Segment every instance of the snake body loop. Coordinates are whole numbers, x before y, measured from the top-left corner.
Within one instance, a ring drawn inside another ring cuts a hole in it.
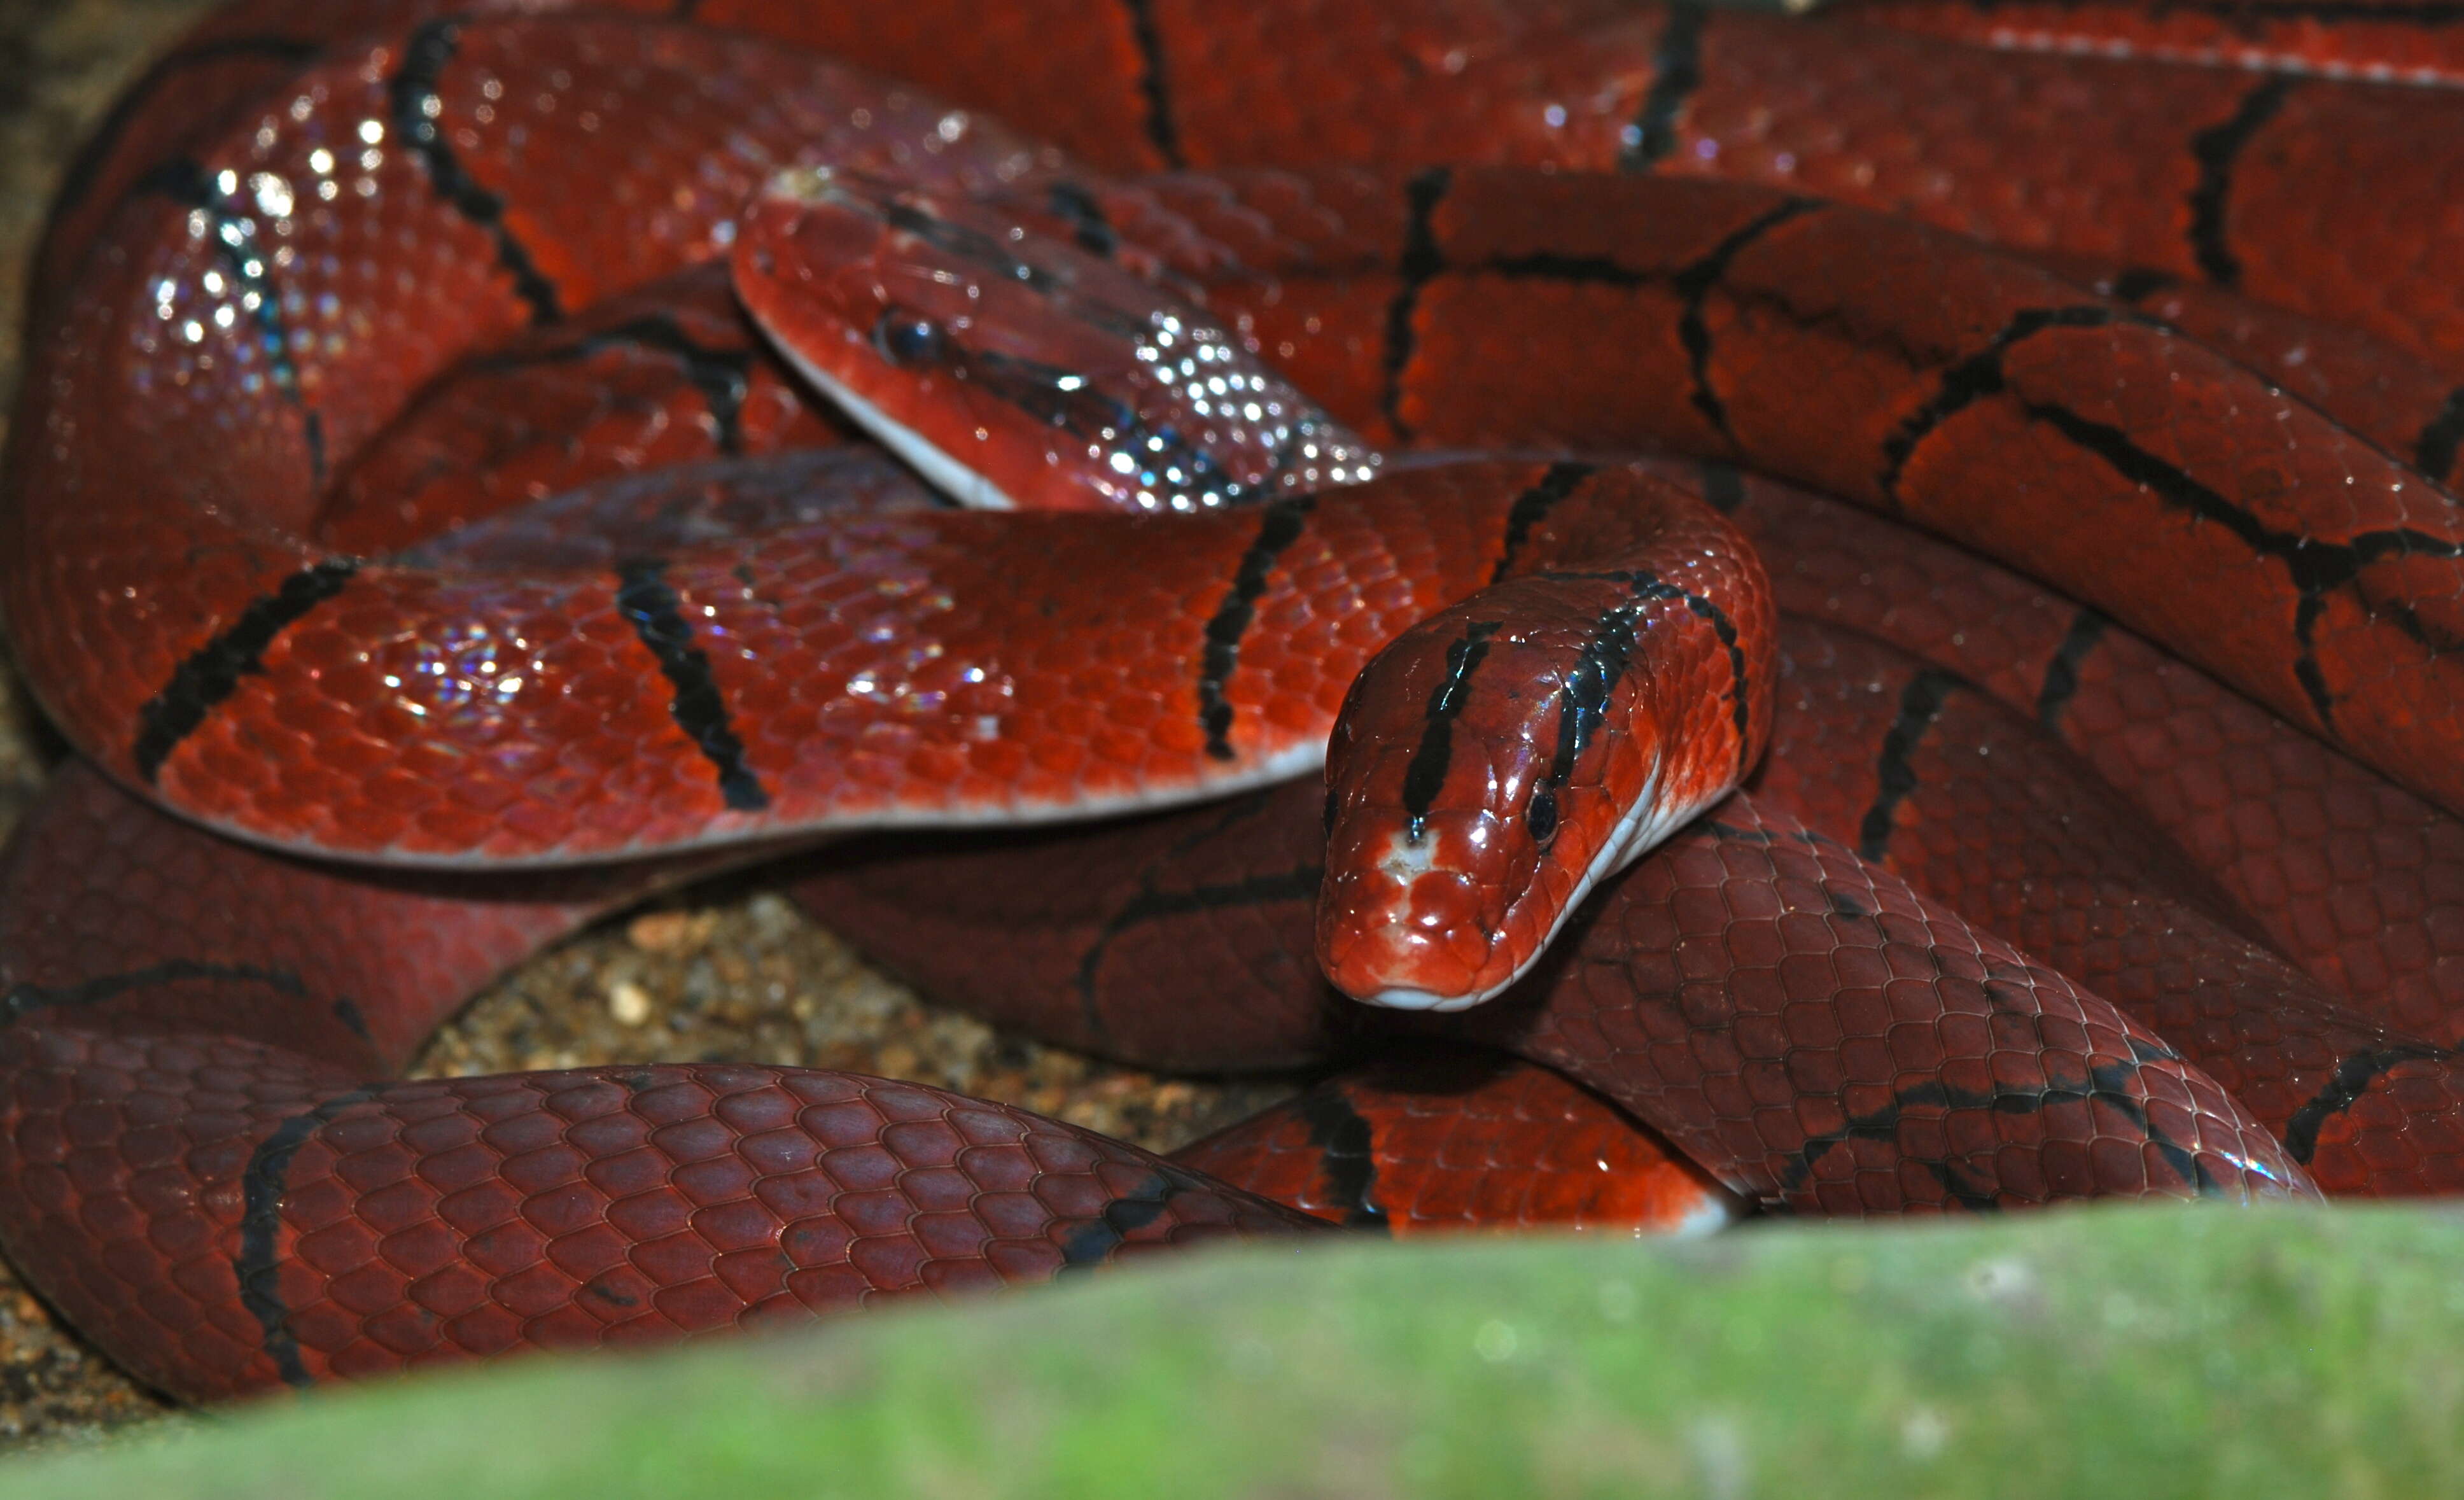
[[[2451,81],[2435,38],[2387,16],[2252,45],[2267,72],[2029,52],[2083,27],[2161,58],[2202,55],[2202,21],[2065,7],[1971,43],[1964,7],[1891,0],[1805,22],[1624,0],[1390,9],[1353,0],[955,7],[363,5],[239,0],[158,63],[80,163],[43,247],[0,520],[0,601],[28,680],[79,753],[0,857],[0,1243],[44,1295],[148,1381],[200,1399],[540,1346],[625,1343],[1067,1272],[1207,1238],[1463,1221],[1710,1224],[1737,1212],[1976,1211],[2113,1193],[2252,1201],[2464,1188],[2461,691],[2464,313],[2450,277],[2464,97],[2349,77]],[[803,889],[869,950],[929,989],[1058,1040],[1163,1067],[1280,1066],[1444,1040],[1434,1072],[1330,1085],[1175,1160],[924,1086],[777,1067],[682,1063],[405,1083],[389,1075],[473,984],[599,912],[805,834],[951,827],[841,849]],[[1155,514],[957,513],[857,444],[848,410],[930,473],[1029,472],[979,492]],[[1516,454],[1375,468],[1367,445]],[[1030,340],[992,303],[1062,310]]]

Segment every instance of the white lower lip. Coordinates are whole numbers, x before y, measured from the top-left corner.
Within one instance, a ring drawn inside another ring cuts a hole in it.
[[[908,427],[890,417],[881,408],[855,392],[847,383],[823,370],[795,348],[775,338],[771,342],[801,373],[867,431],[914,468],[928,482],[967,508],[1006,511],[1019,509],[1012,498],[981,475]]]

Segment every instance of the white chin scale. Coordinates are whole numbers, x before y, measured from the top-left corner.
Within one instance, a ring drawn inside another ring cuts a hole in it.
[[[980,474],[890,416],[876,405],[854,391],[847,384],[824,371],[794,347],[772,341],[800,373],[869,433],[915,469],[934,487],[969,509],[1009,511],[1019,508],[1011,497]]]
[[[1661,805],[1658,797],[1661,771],[1655,766],[1650,781],[1600,849],[1535,952],[1498,983],[1461,995],[1442,995],[1412,987],[1391,987],[1358,999],[1364,1004],[1408,1011],[1451,1012],[1468,1009],[1493,998],[1517,982],[1554,942],[1567,920],[1578,911],[1597,884],[1649,851],[1717,798],[1701,798],[1677,805]]]
[[[1465,1010],[1483,1003],[1507,987],[1502,984],[1493,988],[1460,996],[1448,996],[1412,988],[1389,988],[1359,999],[1364,1004],[1398,1010],[1441,1013]]]

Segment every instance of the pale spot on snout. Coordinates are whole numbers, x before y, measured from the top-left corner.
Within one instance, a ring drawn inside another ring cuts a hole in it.
[[[1406,886],[1434,868],[1437,841],[1427,835],[1416,841],[1403,831],[1389,835],[1387,854],[1378,862],[1380,871]]]

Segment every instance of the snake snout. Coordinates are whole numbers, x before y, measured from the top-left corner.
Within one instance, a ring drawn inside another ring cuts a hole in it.
[[[1335,987],[1364,1002],[1403,1009],[1456,1009],[1479,1003],[1510,979],[1514,966],[1498,949],[1511,901],[1509,889],[1496,877],[1487,855],[1501,828],[1493,814],[1454,808],[1428,816],[1417,832],[1356,807],[1338,819],[1329,849],[1328,870],[1319,903],[1318,944],[1321,963]]]

